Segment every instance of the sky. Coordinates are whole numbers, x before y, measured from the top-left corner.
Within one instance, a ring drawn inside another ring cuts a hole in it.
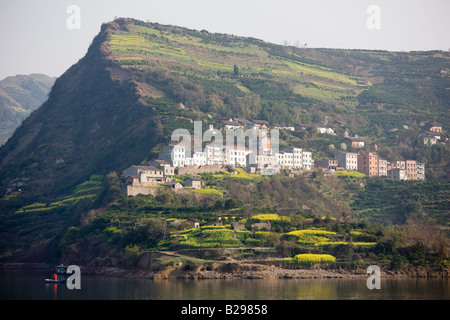
[[[117,17],[128,17],[151,22],[180,26],[188,28],[257,38],[268,42],[318,48],[367,49],[398,51],[450,50],[450,0],[275,0],[229,0],[225,1],[207,0],[66,0],[0,0],[0,79],[13,75],[37,73],[58,77],[85,55],[92,40],[99,32],[102,24],[113,20]]]

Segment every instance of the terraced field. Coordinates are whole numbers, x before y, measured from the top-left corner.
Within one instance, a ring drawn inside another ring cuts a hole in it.
[[[109,47],[113,59],[123,67],[142,69],[152,66],[166,66],[171,69],[186,74],[199,71],[214,79],[218,73],[233,73],[235,65],[240,66],[239,71],[240,76],[270,79],[277,78],[288,80],[292,83],[293,93],[312,99],[320,100],[324,99],[331,103],[346,102],[350,100],[355,100],[358,93],[372,84],[364,79],[344,74],[323,66],[299,61],[302,57],[294,54],[292,59],[271,54],[262,41],[225,35],[214,35],[215,42],[204,38],[201,32],[196,33],[188,30],[184,33],[176,29],[166,28],[153,28],[142,25],[130,25],[127,32],[114,31],[110,36]],[[253,92],[230,78],[245,95]]]

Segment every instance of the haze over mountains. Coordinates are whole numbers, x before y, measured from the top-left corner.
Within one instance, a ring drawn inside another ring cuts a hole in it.
[[[39,107],[47,98],[50,90],[56,78],[41,74],[31,74],[29,75],[18,75],[8,77],[0,81],[0,145],[3,145],[21,123],[31,112]]]

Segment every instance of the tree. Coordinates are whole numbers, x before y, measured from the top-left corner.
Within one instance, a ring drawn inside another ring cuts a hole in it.
[[[118,176],[116,172],[110,172],[105,178],[103,182],[102,181],[102,186],[100,190],[99,195],[95,201],[95,205],[96,207],[100,207],[107,204],[109,202],[118,197],[120,193],[120,182]]]
[[[214,206],[214,209],[217,210],[223,210],[224,206],[222,202],[223,201],[217,200]]]
[[[237,76],[239,75],[239,69],[237,65],[234,65],[234,75]]]
[[[237,200],[235,199],[229,199],[225,202],[224,209],[226,210],[233,209],[239,207],[239,204]]]
[[[151,246],[156,246],[160,240],[164,240],[168,232],[166,223],[164,220],[156,218],[152,218],[149,222],[147,226],[148,240],[148,244]]]
[[[407,234],[404,229],[398,226],[386,226],[383,231],[383,236],[379,240],[377,246],[377,251],[384,254],[397,254],[398,249],[401,247],[405,247],[407,243]]]

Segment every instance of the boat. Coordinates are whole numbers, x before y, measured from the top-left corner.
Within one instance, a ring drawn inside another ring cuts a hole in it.
[[[53,277],[44,279],[44,282],[47,283],[62,283],[66,282],[67,278],[67,269],[68,267],[62,264],[52,268],[52,276]]]

